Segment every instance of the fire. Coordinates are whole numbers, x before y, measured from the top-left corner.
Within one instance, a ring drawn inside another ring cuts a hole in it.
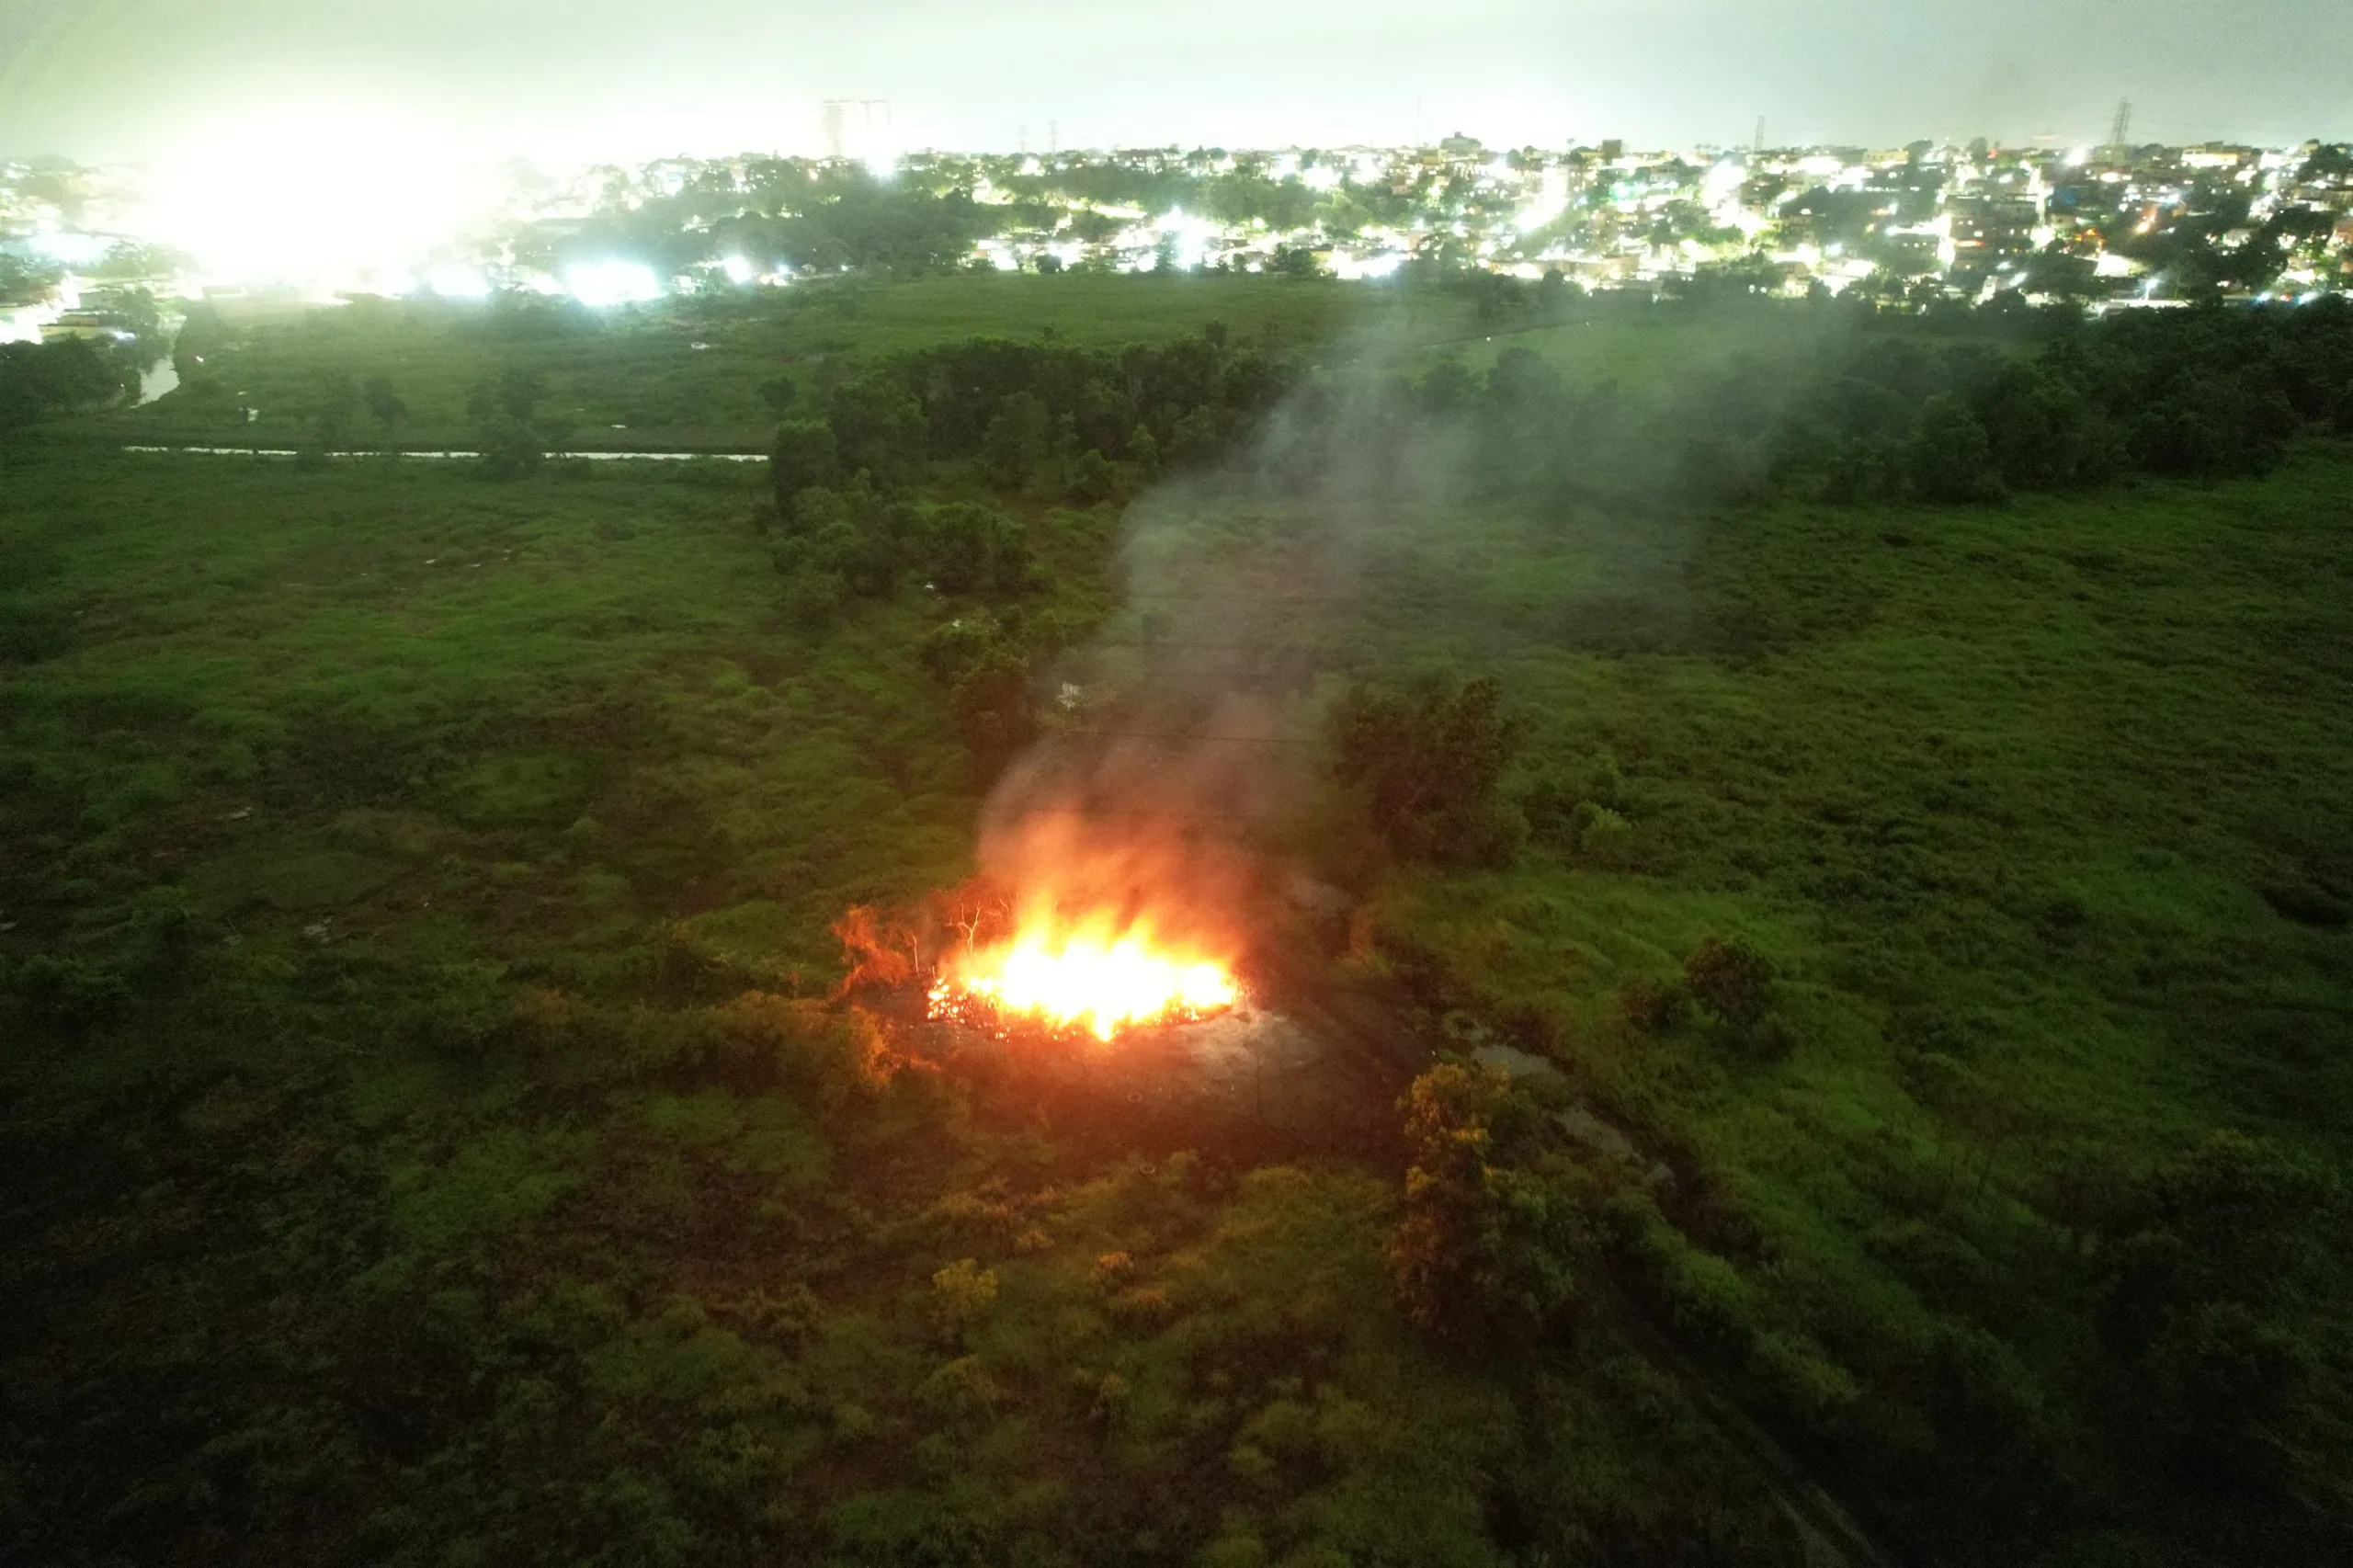
[[[1241,1000],[1241,987],[1226,966],[1206,956],[1161,945],[1147,927],[1110,928],[1107,923],[1066,930],[1042,921],[1024,927],[1006,943],[958,956],[947,964],[930,994],[932,1017],[974,1020],[974,1015],[1027,1015],[1062,1028],[1083,1023],[1106,1042],[1128,1027],[1199,1019],[1230,1008]]]

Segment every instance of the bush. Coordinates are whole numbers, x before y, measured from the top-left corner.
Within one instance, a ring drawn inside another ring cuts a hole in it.
[[[946,1334],[958,1334],[988,1314],[995,1305],[998,1292],[998,1278],[994,1271],[981,1267],[975,1258],[959,1259],[935,1272],[931,1277],[933,1322]]]
[[[795,498],[811,488],[832,484],[839,474],[839,453],[832,427],[822,421],[804,419],[788,421],[779,426],[771,449],[771,477],[779,509],[789,521],[795,516]]]
[[[1667,1035],[1682,1026],[1690,1014],[1690,997],[1687,992],[1674,983],[1657,983],[1636,980],[1626,983],[1619,991],[1620,1009],[1628,1024],[1641,1032],[1654,1036]]]
[[[1067,486],[1068,498],[1078,505],[1090,506],[1113,497],[1117,488],[1118,472],[1114,464],[1097,449],[1089,449],[1081,452],[1071,465]]]
[[[2014,367],[1998,379],[1980,403],[1979,415],[1987,435],[1990,457],[2002,480],[2011,487],[2027,490],[2057,490],[2104,483],[2119,471],[2127,458],[2122,433],[2097,404],[2072,381],[2031,363]]]
[[[1691,994],[1723,1022],[1745,1028],[1759,1025],[1766,1017],[1773,975],[1769,962],[1741,940],[1711,935],[1702,938],[1685,961],[1685,979]]]
[[[934,511],[922,524],[925,565],[933,585],[943,593],[1006,599],[1026,593],[1037,585],[1034,557],[1020,524],[996,508],[970,503],[955,503]]]
[[[0,432],[55,414],[109,402],[124,394],[124,375],[93,345],[85,339],[71,338],[56,343],[11,343],[0,346]]]
[[[1051,457],[1052,419],[1042,401],[1028,392],[1019,392],[1006,399],[985,429],[982,445],[983,464],[992,482],[1006,489],[1018,489],[1032,482]]]
[[[827,418],[844,470],[868,472],[878,484],[888,485],[912,474],[926,454],[926,424],[921,404],[886,376],[875,373],[843,384],[828,394]]]
[[[131,991],[125,978],[115,970],[78,959],[41,952],[24,960],[7,980],[25,1010],[35,1019],[71,1032],[84,1030],[109,1020],[131,1002]]]
[[[1029,670],[1026,659],[1010,650],[997,649],[980,660],[957,679],[949,694],[950,717],[981,779],[995,778],[1031,740],[1035,727],[1029,705]]]
[[[1414,699],[1355,687],[1335,709],[1336,773],[1342,782],[1362,790],[1375,827],[1399,854],[1455,863],[1492,865],[1508,861],[1527,832],[1526,821],[1513,805],[1497,798],[1497,787],[1518,741],[1517,730],[1501,714],[1501,687],[1490,677],[1452,687],[1434,686]]]
[[[797,630],[811,635],[820,634],[832,626],[849,595],[848,584],[839,575],[820,570],[801,569],[793,571],[783,593],[781,608],[785,619]]]
[[[1631,824],[1620,813],[1589,799],[1579,803],[1572,821],[1572,839],[1580,857],[1597,865],[1615,865],[1622,862],[1632,841]]]
[[[1928,399],[1921,408],[1906,449],[1905,468],[1913,488],[1925,499],[1946,503],[1989,502],[2003,498],[2002,478],[1995,469],[1986,431],[1961,398],[1946,392]]]

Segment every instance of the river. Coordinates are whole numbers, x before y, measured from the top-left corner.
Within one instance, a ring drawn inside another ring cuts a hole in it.
[[[605,450],[548,452],[547,461],[586,460],[691,461],[703,460],[742,463],[768,461],[764,453]],[[125,445],[123,451],[148,454],[185,454],[267,458],[292,458],[301,454],[291,449],[152,445]],[[472,450],[438,449],[399,452],[400,457],[425,460],[474,460],[482,455]],[[376,459],[387,455],[380,451],[337,451],[325,454],[333,460]]]
[[[164,357],[155,364],[142,371],[137,406],[142,406],[154,402],[179,386],[179,377],[173,356],[167,347]]]

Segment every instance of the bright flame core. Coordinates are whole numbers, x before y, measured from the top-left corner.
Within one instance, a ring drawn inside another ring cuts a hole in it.
[[[932,1017],[973,1019],[973,1014],[1027,1015],[1063,1028],[1083,1023],[1106,1042],[1128,1027],[1195,1019],[1225,1010],[1241,1001],[1240,986],[1224,965],[1194,953],[1179,953],[1159,946],[1145,927],[1116,932],[1098,927],[1063,931],[1041,922],[1026,927],[1007,943],[961,955],[947,964],[930,994]]]

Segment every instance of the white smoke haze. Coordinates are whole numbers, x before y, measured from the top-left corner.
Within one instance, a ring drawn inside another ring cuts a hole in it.
[[[1632,655],[1714,646],[1688,575],[1706,516],[1757,482],[1771,422],[1853,338],[1840,320],[1750,312],[1667,317],[1599,328],[1638,347],[1657,323],[1672,354],[1626,391],[1581,364],[1565,379],[1549,362],[1521,355],[1483,379],[1398,340],[1360,341],[1329,357],[1219,466],[1173,477],[1136,499],[1124,518],[1125,599],[1102,633],[1045,671],[1049,732],[1005,773],[982,811],[978,856],[984,876],[1072,909],[1149,910],[1171,926],[1230,934],[1256,901],[1298,888],[1311,858],[1319,876],[1365,885],[1379,847],[1337,827],[1326,727],[1332,701],[1357,682],[1397,687],[1427,676],[1499,676],[1513,704],[1515,673],[1555,672],[1563,651]],[[1574,713],[1540,712],[1540,726],[1574,728]]]
[[[1454,612],[1412,577],[1411,562],[1445,551],[1448,530],[1465,498],[1471,442],[1460,421],[1425,418],[1401,401],[1397,349],[1369,344],[1296,390],[1255,435],[1214,470],[1175,476],[1135,500],[1125,517],[1123,607],[1100,636],[1056,663],[1045,688],[1061,694],[1047,733],[1004,774],[981,812],[978,859],[984,877],[1065,910],[1109,910],[1147,918],[1170,934],[1233,945],[1254,905],[1302,884],[1296,846],[1305,818],[1329,804],[1324,726],[1330,701],[1347,683],[1389,663],[1396,639],[1378,628],[1385,611],[1427,629]]]

